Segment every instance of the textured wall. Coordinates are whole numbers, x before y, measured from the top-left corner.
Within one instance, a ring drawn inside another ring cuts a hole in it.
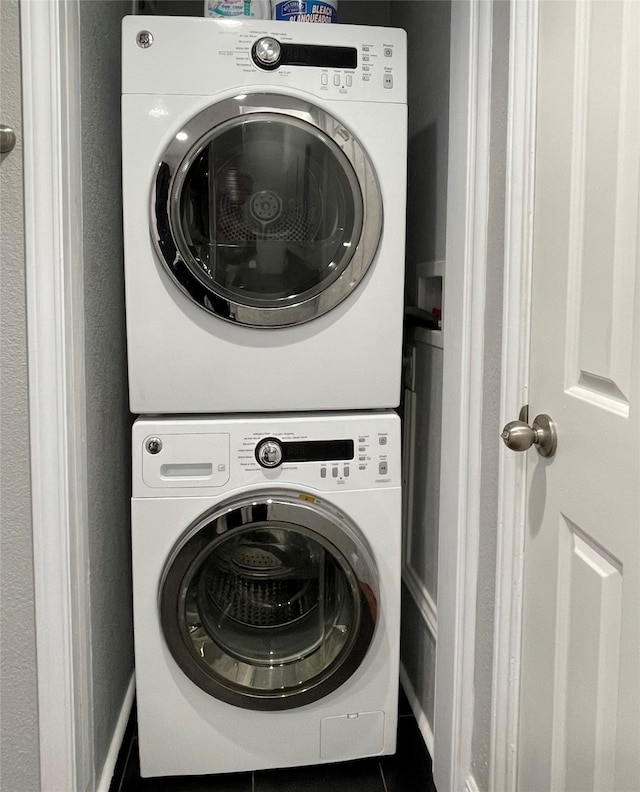
[[[39,788],[38,735],[30,484],[25,291],[25,274],[23,224],[19,18],[19,0],[1,0],[0,5],[0,62],[2,78],[0,82],[0,121],[17,131],[18,142],[12,153],[3,156],[0,165],[0,361],[0,550],[0,696],[1,700],[0,789],[14,792],[33,792]]]
[[[388,26],[392,24],[391,19],[391,6],[398,2],[398,0],[338,0],[337,6],[338,16],[338,22],[344,24],[351,24],[375,26]]]
[[[406,29],[408,36],[408,95],[409,117],[407,214],[406,290],[408,303],[416,305],[416,265],[445,259],[447,179],[448,169],[450,13],[450,2],[446,0],[398,0],[392,3],[391,24]]]
[[[88,443],[88,546],[90,559],[91,640],[95,768],[99,777],[133,668],[129,509],[130,487],[130,418],[127,406],[126,349],[124,309],[120,150],[120,35],[121,17],[130,12],[131,3],[112,0],[82,0],[80,7],[82,83],[82,219],[83,223],[86,379],[86,419]]]

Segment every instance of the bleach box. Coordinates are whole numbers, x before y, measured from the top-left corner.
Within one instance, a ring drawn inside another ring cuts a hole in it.
[[[325,23],[337,23],[337,0],[326,1],[322,0],[272,0],[272,19],[283,21]]]

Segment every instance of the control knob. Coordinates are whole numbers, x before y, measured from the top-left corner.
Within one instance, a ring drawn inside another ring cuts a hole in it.
[[[260,441],[256,448],[255,454],[257,462],[263,467],[268,468],[274,468],[281,464],[283,455],[281,444],[277,439],[271,438],[267,438]]]
[[[257,66],[264,69],[271,70],[277,68],[280,62],[281,56],[281,45],[277,40],[271,37],[263,37],[256,42],[252,49],[252,57]]]

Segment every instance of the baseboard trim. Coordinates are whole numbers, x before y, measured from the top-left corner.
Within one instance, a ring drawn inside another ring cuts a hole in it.
[[[433,760],[434,740],[432,727],[424,711],[407,673],[401,661],[400,666],[400,681],[415,718],[418,726],[430,755]]]
[[[135,675],[132,674],[122,705],[102,771],[101,776],[96,788],[96,792],[109,792],[114,774],[118,757],[132,710],[135,692]]]

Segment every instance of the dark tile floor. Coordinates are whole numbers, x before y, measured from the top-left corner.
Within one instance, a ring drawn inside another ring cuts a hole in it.
[[[110,792],[436,792],[431,775],[431,760],[405,697],[401,692],[398,734],[398,749],[396,755],[347,762],[306,767],[207,776],[142,779],[139,774],[136,727],[133,719],[127,731]]]

